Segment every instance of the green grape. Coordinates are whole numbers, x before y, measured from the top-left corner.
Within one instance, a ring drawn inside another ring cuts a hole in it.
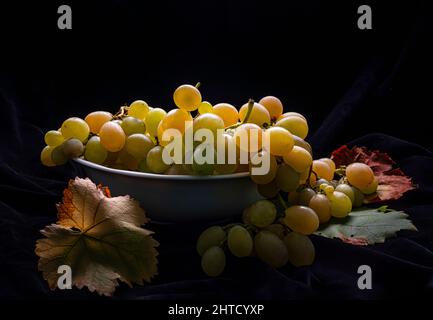
[[[292,135],[294,140],[294,145],[302,148],[306,150],[310,153],[311,157],[313,154],[313,153],[311,145],[303,139],[295,135]]]
[[[213,109],[212,104],[206,101],[202,101],[199,106],[198,108],[198,112],[199,114],[212,113]]]
[[[247,123],[252,123],[258,125],[259,127],[263,127],[265,125],[269,125],[271,121],[270,115],[268,111],[265,107],[258,103],[254,103],[253,106],[252,110],[248,119]],[[240,108],[239,113],[239,119],[243,122],[245,118],[248,110],[248,103],[246,103]]]
[[[47,145],[47,146],[51,146],[54,147],[59,145],[63,143],[65,139],[64,138],[61,132],[60,132],[56,130],[49,130],[45,135],[44,140]]]
[[[52,167],[50,166],[55,166],[55,164],[52,160],[51,155],[54,148],[55,147],[45,146],[41,152],[40,157],[41,163],[45,166]]]
[[[374,180],[374,174],[371,168],[367,165],[363,163],[359,163],[355,162],[346,167],[346,176],[349,183],[353,186],[361,190],[371,184]]]
[[[283,106],[281,101],[277,97],[271,96],[267,96],[262,98],[259,102],[262,105],[267,109],[269,113],[272,120],[274,121],[279,118],[282,114],[283,110]]]
[[[260,228],[263,228],[271,224],[276,220],[277,210],[275,206],[271,201],[267,200],[259,200],[247,208],[250,224]]]
[[[317,214],[320,223],[325,223],[329,221],[331,217],[331,204],[329,200],[326,195],[322,194],[316,194],[316,195],[312,197],[310,201],[308,206]]]
[[[283,155],[283,159],[286,164],[290,166],[296,171],[299,173],[301,173],[305,172],[309,169],[313,162],[311,154],[306,150],[303,148],[298,146],[294,146],[291,151]]]
[[[131,104],[128,109],[128,115],[139,119],[144,120],[149,111],[149,107],[147,103],[144,101],[140,100],[137,100],[132,103]]]
[[[219,276],[224,270],[226,263],[226,259],[224,251],[218,246],[213,246],[206,250],[202,257],[201,264],[203,270],[208,276],[215,277]]]
[[[64,152],[64,145],[60,145],[56,147],[52,150],[51,156],[52,162],[56,165],[62,165],[66,163],[68,159]]]
[[[283,164],[278,168],[276,176],[276,181],[279,188],[285,192],[289,192],[294,191],[296,190],[299,184],[300,178],[300,174],[293,170],[290,166]]]
[[[125,144],[126,138],[125,134],[122,128],[119,124],[110,121],[104,124],[101,128],[99,132],[100,142],[105,149],[110,152],[119,152],[123,148]]]
[[[299,204],[305,206],[309,206],[310,201],[316,194],[316,193],[313,189],[309,188],[305,188],[299,192]]]
[[[147,159],[145,159],[147,158],[143,159],[139,162],[137,170],[141,172],[150,172],[149,168],[147,166]]]
[[[158,136],[158,126],[159,124],[166,115],[166,111],[160,108],[155,108],[151,110],[150,110],[145,119],[145,124],[147,131],[151,136],[156,137]]]
[[[197,251],[201,257],[204,253],[205,253],[205,251],[214,246],[220,246],[226,239],[226,233],[222,227],[218,226],[211,226],[202,232],[199,237],[197,241],[196,247]]]
[[[287,208],[285,211],[284,223],[293,231],[298,232],[302,234],[307,235],[311,234],[317,230],[319,226],[319,220],[317,214],[311,208],[304,206],[297,205]]]
[[[215,167],[215,151],[214,153],[214,157],[208,161],[207,160],[207,153],[210,149],[214,151],[213,146],[208,144],[201,144],[195,148],[193,155],[193,160],[192,169],[194,173],[201,175],[212,175],[214,171]]]
[[[278,165],[275,157],[265,150],[263,150],[252,156],[250,164],[250,176],[253,181],[257,184],[265,184],[269,183],[275,179],[277,173]],[[258,168],[265,164],[260,162],[266,160],[263,160],[268,158],[269,156],[269,169],[266,174],[253,174],[253,168]]]
[[[67,158],[75,158],[79,157],[83,154],[84,150],[84,146],[82,142],[77,139],[73,138],[64,142],[62,146],[63,146],[63,150],[64,154]]]
[[[162,173],[168,169],[170,167],[163,160],[162,154],[164,149],[160,146],[155,146],[147,153],[146,162],[148,168],[151,172],[156,173]]]
[[[201,103],[202,99],[200,91],[195,87],[191,85],[180,85],[174,92],[173,98],[176,106],[186,111],[193,111],[197,109]]]
[[[354,194],[354,198],[353,207],[358,207],[362,206],[365,197],[363,193],[358,189],[352,186]]]
[[[284,128],[293,134],[301,138],[301,139],[305,139],[308,133],[308,125],[306,120],[296,116],[288,116],[276,122],[275,126]]]
[[[268,199],[275,198],[278,194],[280,190],[276,183],[275,179],[270,182],[271,183],[263,184],[258,184],[257,187],[258,193],[262,196]]]
[[[329,196],[328,197],[331,203],[331,215],[334,217],[341,218],[345,217],[349,214],[352,209],[352,203],[349,197],[345,194],[341,192],[337,191],[335,191]]]
[[[228,127],[233,125],[237,123],[239,119],[239,115],[237,109],[233,106],[231,104],[225,103],[218,103],[220,104],[216,104],[213,108],[211,112],[219,116],[223,119],[225,127]]]
[[[122,120],[122,122],[121,126],[126,135],[127,136],[131,135],[135,133],[139,133],[144,134],[146,130],[146,128],[143,120],[134,117],[128,116]]]
[[[274,223],[265,227],[264,230],[271,232],[276,235],[281,239],[283,239],[286,232],[286,228],[282,225],[278,223]]]
[[[376,192],[378,187],[378,180],[375,176],[373,180],[367,187],[360,189],[362,193],[367,195],[372,194]]]
[[[339,184],[335,189],[335,190],[343,193],[347,195],[350,199],[352,203],[354,202],[355,198],[354,190],[352,189],[354,188],[347,184]]]
[[[107,152],[101,144],[100,141],[100,137],[96,136],[92,136],[88,141],[85,148],[84,157],[85,159],[94,163],[101,164],[102,164],[106,161],[108,154]]]
[[[241,226],[237,225],[238,226],[234,226],[229,230],[227,240],[228,247],[234,256],[239,257],[245,257],[251,255],[253,248],[253,240],[248,230]]]
[[[73,117],[64,121],[61,128],[61,132],[64,138],[66,139],[75,138],[83,142],[88,138],[90,131],[90,129],[88,125],[83,119],[77,117]]]
[[[147,136],[143,134],[137,133],[131,135],[127,137],[126,141],[125,146],[127,152],[138,160],[140,160],[146,157],[147,153],[154,147],[154,145],[151,139]]]
[[[258,233],[257,234],[254,239],[254,243],[255,251],[257,255],[261,260],[275,268],[279,268],[287,264],[288,259],[288,255],[287,248],[283,241],[276,235],[272,232],[263,230]]]
[[[265,141],[269,141],[269,146],[265,146],[271,154],[275,156],[283,156],[291,152],[294,146],[294,142],[292,134],[288,131],[283,128],[279,127],[272,127],[268,129],[263,134]]]
[[[111,113],[104,111],[96,111],[88,114],[85,118],[85,120],[89,127],[91,132],[95,134],[98,134],[102,125],[109,121],[114,117]]]
[[[288,259],[290,263],[296,267],[307,266],[311,265],[314,261],[315,257],[315,248],[309,237],[299,233],[295,232],[291,232],[284,237],[284,242],[287,248],[288,254]]]
[[[318,179],[315,184],[316,187],[320,187],[323,184],[327,185],[331,185],[331,183],[329,181],[322,178],[320,179]]]

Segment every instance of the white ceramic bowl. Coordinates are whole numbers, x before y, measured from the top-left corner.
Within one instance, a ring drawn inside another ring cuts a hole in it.
[[[242,213],[243,209],[262,197],[258,194],[256,186],[251,180],[248,173],[238,173],[226,175],[204,176],[176,175],[165,175],[113,169],[81,159],[74,159],[83,169],[85,173],[94,183],[108,186],[113,196],[129,194],[140,202],[146,213],[153,221],[162,222],[175,222],[224,219]]]

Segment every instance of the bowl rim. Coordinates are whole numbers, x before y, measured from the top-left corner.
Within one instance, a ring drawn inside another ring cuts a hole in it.
[[[150,173],[141,172],[125,170],[111,168],[88,161],[80,158],[76,158],[72,161],[74,161],[83,166],[91,168],[100,171],[132,177],[143,178],[147,178],[161,180],[218,180],[233,179],[244,178],[249,176],[249,172],[243,172],[230,174],[218,175],[209,175],[205,176],[193,175],[169,175]]]

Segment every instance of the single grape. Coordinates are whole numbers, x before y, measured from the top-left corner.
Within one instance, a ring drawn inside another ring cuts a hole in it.
[[[288,117],[295,116],[299,117],[306,121],[306,119],[302,114],[295,112],[288,112],[284,113],[280,116],[279,116],[277,120],[279,121],[280,120]]]
[[[191,85],[180,85],[174,92],[173,98],[176,106],[187,111],[193,111],[197,109],[201,103],[202,99],[200,91],[195,87]]]
[[[237,257],[245,257],[251,255],[253,248],[253,240],[248,230],[241,226],[237,225],[231,228],[228,233],[227,242],[228,247],[232,254]]]
[[[284,237],[284,242],[287,248],[288,254],[288,259],[290,263],[296,267],[306,266],[310,265],[314,262],[315,256],[315,248],[309,237],[305,235],[295,232],[291,232]]]
[[[316,195],[312,197],[308,205],[317,214],[320,223],[325,223],[329,221],[331,217],[331,204],[329,200],[326,195],[322,194],[316,194]]]
[[[325,162],[318,160],[314,160],[312,164],[312,168],[313,172],[315,172],[319,178],[322,178],[329,181],[333,179],[334,173],[330,166]]]
[[[260,151],[262,147],[262,138],[263,132],[261,128],[257,125],[253,123],[246,123],[239,126],[236,130],[234,136],[235,142],[239,149],[249,153]]]
[[[362,193],[367,195],[372,194],[376,192],[378,187],[378,180],[375,176],[373,180],[367,187],[360,189],[360,190]]]
[[[117,152],[121,150],[125,145],[126,137],[124,132],[121,126],[116,123],[112,122],[106,122],[101,128],[99,132],[100,142],[103,147],[108,151],[113,152]]]
[[[228,127],[237,123],[239,119],[239,115],[237,109],[233,106],[231,104],[225,103],[218,103],[220,104],[216,104],[213,108],[211,112],[217,115],[223,119],[225,128],[226,127]]]
[[[275,206],[271,201],[267,200],[259,200],[250,206],[246,208],[247,213],[246,214],[249,218],[249,222],[250,224],[260,228],[263,228],[271,224],[276,220],[277,210]]]
[[[157,130],[159,124],[166,115],[166,111],[160,108],[155,108],[151,110],[150,110],[146,116],[145,121],[145,126],[147,131],[151,136],[156,137],[158,134]]]
[[[194,132],[195,132],[201,129],[205,129],[210,130],[213,134],[214,138],[216,138],[218,128],[219,129],[224,129],[224,122],[218,115],[211,113],[208,113],[200,115],[199,116],[195,118],[193,122],[193,126]]]
[[[145,101],[139,100],[137,100],[132,103],[131,104],[128,109],[128,115],[132,117],[134,117],[138,119],[143,120],[145,119],[150,109],[148,105]]]
[[[305,188],[299,192],[299,204],[305,206],[309,206],[310,201],[316,194],[316,193],[313,189],[309,188]]]
[[[322,161],[328,164],[329,167],[331,168],[332,172],[335,172],[336,168],[335,162],[332,159],[328,158],[322,158],[318,160],[321,161]]]
[[[299,117],[295,116],[288,116],[276,122],[275,126],[282,127],[286,129],[292,133],[292,134],[297,136],[301,138],[301,139],[305,139],[308,133],[308,126],[307,121]]]
[[[137,170],[141,172],[147,173],[150,172],[149,168],[147,166],[147,159],[145,158],[141,160],[138,164],[138,166]]]
[[[328,197],[332,196],[333,192],[334,194],[335,188],[331,185],[329,185],[325,184],[320,186],[320,189],[324,191],[324,192]]]
[[[311,234],[317,230],[319,226],[319,220],[317,215],[314,210],[310,208],[305,206],[296,205],[288,208],[285,211],[284,223],[293,231],[298,232],[302,234],[307,235]]]
[[[202,257],[201,264],[203,270],[208,276],[215,277],[219,276],[224,270],[226,263],[226,259],[224,251],[218,246],[213,246],[206,250]]]
[[[265,146],[272,155],[279,156],[283,156],[291,152],[294,146],[294,142],[292,134],[288,131],[283,128],[279,127],[272,127],[264,131],[264,135],[263,133],[265,143],[269,142],[269,146]]]
[[[303,148],[298,146],[294,146],[291,151],[284,154],[283,157],[284,162],[293,168],[296,172],[301,173],[306,171],[309,169],[313,162],[311,154],[306,150]]]
[[[174,129],[178,130],[182,134],[184,134],[187,121],[194,121],[190,113],[184,110],[180,109],[174,109],[169,111],[165,117],[161,121],[158,126],[157,131],[159,143],[163,146],[167,145],[170,141],[164,141],[162,138],[163,134],[166,129]]]
[[[49,146],[54,147],[59,145],[63,143],[65,139],[64,138],[61,132],[57,130],[49,130],[45,135],[44,140],[48,147]]]
[[[271,96],[267,96],[262,98],[259,102],[259,104],[263,105],[268,111],[270,115],[272,121],[274,121],[280,117],[282,115],[283,111],[283,105],[281,101],[277,97]]]
[[[277,184],[275,179],[270,182],[271,183],[265,184],[258,184],[257,187],[258,193],[265,198],[270,199],[275,198],[278,194],[280,190]]]
[[[127,137],[126,141],[125,146],[127,152],[138,160],[140,160],[146,157],[147,153],[154,147],[154,145],[151,139],[147,136],[143,134],[137,133],[131,135]]]
[[[288,255],[287,248],[283,241],[275,234],[269,231],[264,230],[257,233],[254,239],[254,243],[255,251],[257,255],[261,260],[275,268],[279,268],[287,264],[288,259]]]
[[[331,203],[331,215],[334,217],[341,218],[345,217],[349,214],[352,209],[352,203],[349,197],[345,194],[341,192],[337,191],[335,191],[332,195],[328,197]]]
[[[366,188],[369,184],[373,182],[374,178],[374,174],[371,168],[367,165],[363,163],[357,163],[355,162],[346,167],[346,176],[350,184],[355,187],[361,190],[361,189]]]
[[[298,173],[289,166],[285,164],[281,165],[280,165],[277,171],[276,177],[276,181],[279,188],[285,192],[289,192],[294,191],[296,190],[299,184],[300,177],[299,173]]]
[[[64,138],[66,139],[75,138],[83,142],[88,138],[90,131],[90,129],[88,125],[83,119],[77,117],[73,117],[64,121],[61,128],[61,132]]]
[[[315,186],[319,187],[323,184],[327,185],[331,185],[331,184],[328,180],[321,178],[319,179],[315,182]]]
[[[76,158],[82,155],[84,151],[84,147],[83,143],[79,140],[74,138],[68,140],[63,143],[63,151],[66,157],[69,158]]]
[[[364,199],[365,197],[363,193],[358,189],[352,186],[354,194],[354,198],[353,207],[359,207],[363,205]]]
[[[55,164],[54,162],[53,162],[51,157],[54,147],[46,146],[45,146],[41,152],[40,157],[41,163],[45,166],[51,167],[56,165]]]
[[[162,173],[168,169],[170,167],[163,160],[162,153],[163,155],[163,147],[159,146],[155,146],[147,153],[146,162],[148,168],[151,172],[156,173]]]
[[[206,101],[202,101],[199,106],[198,108],[198,112],[199,114],[212,113],[213,111],[213,109],[212,104]]]
[[[283,239],[284,237],[286,232],[286,228],[282,225],[278,223],[274,223],[265,227],[264,230],[268,231],[278,236],[278,238]]]
[[[105,162],[107,158],[107,152],[101,144],[100,141],[100,137],[96,136],[92,136],[88,141],[85,148],[84,157],[85,159],[94,163],[101,164]]]
[[[95,134],[98,134],[102,125],[109,121],[114,117],[111,113],[104,111],[96,111],[88,114],[85,118],[85,120],[89,127],[91,132]]]
[[[343,193],[347,195],[350,199],[352,203],[354,202],[355,198],[354,190],[352,189],[354,188],[349,185],[344,183],[343,184],[339,184],[335,189],[335,190]]]
[[[127,137],[128,136],[137,133],[145,134],[146,130],[145,124],[143,120],[130,116],[128,116],[122,120],[122,122],[121,126]]]
[[[247,122],[255,124],[261,127],[266,126],[264,125],[269,125],[271,121],[269,112],[268,111],[265,107],[258,103],[254,103],[253,108]],[[239,113],[239,117],[242,122],[245,118],[247,113],[248,107],[248,103],[246,103],[240,108]]]
[[[201,175],[212,175],[214,171],[215,167],[215,152],[213,146],[205,143],[196,147],[193,154],[193,160],[192,169],[194,173]],[[214,153],[213,157],[210,153],[208,156],[208,152],[212,152]]]
[[[309,152],[312,157],[313,153],[311,145],[303,139],[297,136],[292,134],[294,141],[294,145],[299,147],[303,148]]]
[[[278,167],[277,161],[273,155],[269,154],[269,152],[262,150],[256,154],[251,158],[250,167],[250,176],[253,181],[257,184],[265,184],[269,183],[275,179]],[[258,168],[265,165],[259,161],[266,161],[263,159],[269,159],[269,170],[264,174],[253,174],[253,168]]]
[[[218,226],[211,226],[202,232],[199,237],[197,241],[196,247],[197,251],[201,257],[204,253],[205,253],[205,251],[214,246],[220,246],[226,239],[226,233],[222,227]]]
[[[66,163],[68,159],[64,152],[64,144],[57,146],[52,150],[51,156],[52,162],[56,165],[62,165]]]

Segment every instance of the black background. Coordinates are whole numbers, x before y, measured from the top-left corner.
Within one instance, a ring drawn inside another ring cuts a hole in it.
[[[35,269],[36,258],[32,252],[38,229],[54,219],[54,206],[68,178],[74,174],[71,166],[45,169],[38,163],[44,131],[58,128],[66,117],[81,116],[98,109],[115,112],[122,104],[143,98],[153,107],[173,108],[172,93],[179,84],[200,82],[203,98],[213,103],[228,102],[238,107],[251,98],[258,100],[265,95],[276,95],[283,101],[286,111],[299,111],[308,118],[310,129],[309,137],[317,156],[325,155],[342,144],[370,133],[379,132],[415,143],[411,144],[383,135],[369,136],[356,142],[389,150],[396,159],[431,156],[431,121],[428,113],[432,106],[431,55],[431,11],[426,1],[324,1],[314,0],[292,1],[203,1],[111,1],[78,1],[0,2],[0,109],[2,117],[0,128],[1,193],[2,235],[6,245],[1,249],[3,294],[7,296],[33,296],[48,292],[45,283]],[[321,239],[314,242],[323,253],[318,267],[335,281],[330,285],[314,278],[308,282],[303,271],[290,270],[285,289],[265,283],[279,283],[286,277],[256,264],[236,282],[203,282],[220,297],[256,293],[251,297],[274,298],[279,289],[287,297],[311,296],[310,286],[316,294],[332,297],[375,297],[409,295],[409,289],[424,293],[418,288],[429,281],[430,271],[393,267],[394,260],[388,261],[374,253],[331,241]],[[346,283],[340,269],[325,272],[335,259],[336,252],[354,256],[354,265],[359,257],[369,256],[377,265],[386,265],[391,271],[378,292],[361,294]],[[161,253],[161,283],[193,278],[200,273],[197,258],[190,258],[191,265],[175,271],[169,269],[174,259],[168,256],[192,252],[177,248]],[[407,165],[410,174],[417,176],[422,190],[407,201],[417,205],[431,203],[431,161]],[[182,297],[197,297],[204,285],[191,282],[182,287],[157,287],[135,291],[124,291],[122,296],[171,297],[180,290]],[[369,4],[373,11],[373,30],[359,30],[357,8],[363,4]],[[59,30],[57,8],[61,3],[72,6],[72,30]],[[400,250],[397,240],[377,250],[390,250],[402,259],[422,254],[404,242]],[[431,220],[427,215],[431,207],[421,213],[427,231],[420,242],[431,251]],[[397,291],[391,280],[403,270],[407,272],[403,286]],[[231,275],[237,275],[254,262],[233,265]],[[260,274],[255,284],[241,282],[256,271]],[[25,279],[9,276],[12,271],[26,273]],[[432,256],[428,256],[418,261],[431,266]],[[303,279],[309,283],[293,285],[290,279]],[[175,237],[165,235],[167,243]],[[418,279],[410,278],[418,272]]]

